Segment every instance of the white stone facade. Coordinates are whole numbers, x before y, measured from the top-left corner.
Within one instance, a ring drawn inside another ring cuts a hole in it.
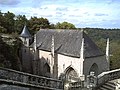
[[[66,73],[67,70],[71,67],[76,71],[79,77],[83,75],[88,75],[90,72],[90,70],[93,64],[96,64],[98,68],[97,70],[98,74],[99,74],[104,71],[107,71],[108,70],[108,66],[105,56],[93,57],[89,58],[85,58],[84,61],[79,58],[75,57],[66,56],[61,54],[57,54],[57,58],[55,60],[55,64],[57,65],[57,69],[58,70],[54,71],[58,73],[54,73],[54,76],[58,75],[57,76],[58,79],[59,77],[62,73]],[[45,66],[43,65],[47,62],[51,68],[51,52],[39,50],[39,58],[42,60],[41,63],[42,66]],[[44,58],[44,60],[43,60],[40,58]],[[41,67],[41,69],[45,68],[43,67]],[[84,72],[79,71],[81,70]]]

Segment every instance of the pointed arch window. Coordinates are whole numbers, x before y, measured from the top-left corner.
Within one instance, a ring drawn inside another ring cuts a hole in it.
[[[50,77],[50,65],[49,67],[48,63],[45,63],[43,67],[44,76],[49,77]]]
[[[100,73],[99,72],[98,65],[95,63],[93,63],[90,69],[89,73],[92,72],[94,72],[96,76]]]

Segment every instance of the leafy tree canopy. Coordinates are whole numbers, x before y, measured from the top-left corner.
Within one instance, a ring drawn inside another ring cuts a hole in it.
[[[55,26],[56,29],[76,29],[75,25],[71,24],[73,23],[64,22],[60,23],[58,22]]]
[[[32,17],[31,18],[29,21],[29,26],[31,30],[36,30],[37,31],[41,29],[49,28],[50,27],[50,23],[49,23],[48,19],[44,18],[40,17],[42,18]]]

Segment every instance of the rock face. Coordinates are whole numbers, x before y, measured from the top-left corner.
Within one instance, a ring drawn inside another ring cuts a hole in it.
[[[19,51],[20,43],[21,41],[17,38],[14,37],[10,35],[0,35],[0,66],[13,69],[20,70],[20,64],[18,52]]]

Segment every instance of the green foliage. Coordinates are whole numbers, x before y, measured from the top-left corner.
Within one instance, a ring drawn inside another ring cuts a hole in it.
[[[5,21],[4,27],[8,30],[6,31],[10,33],[13,32],[14,32],[14,19],[15,15],[12,13],[8,11],[7,13],[4,13]]]
[[[24,25],[28,23],[28,21],[25,15],[20,15],[16,16],[16,17],[14,26],[15,32],[20,33],[21,33],[22,29],[23,29]]]
[[[60,23],[58,22],[55,26],[56,29],[75,29],[76,28],[72,23],[64,22]]]
[[[6,33],[10,33],[14,32],[14,19],[15,15],[12,13],[8,11],[7,13],[1,13],[0,11],[0,29],[1,31],[0,32]]]
[[[7,29],[1,26],[0,27],[0,33],[6,33],[7,31]]]
[[[41,29],[49,28],[50,26],[50,25],[49,21],[45,18],[40,17],[42,18],[32,17],[31,18],[29,21],[29,26],[31,30],[36,30],[37,31]]]
[[[55,29],[55,24],[50,24],[50,29]]]
[[[110,47],[111,53],[110,57],[111,65],[111,69],[115,69],[120,68],[120,43],[118,42],[114,42],[116,41],[112,42],[111,42],[110,46],[112,47]]]
[[[73,23],[65,22],[59,23],[59,22],[56,24],[54,24],[50,23],[48,19],[41,17],[42,18],[32,17],[28,20],[25,15],[19,15],[15,16],[15,14],[11,12],[8,11],[7,13],[2,13],[0,10],[0,33],[10,33],[8,34],[12,33],[16,33],[16,32],[20,34],[25,24],[26,24],[31,33],[33,34],[37,31],[41,29],[76,29],[75,25],[71,24]]]
[[[120,37],[120,29],[108,29],[94,28],[85,28],[84,30],[88,33],[91,38],[92,36],[92,39],[99,40],[103,38],[104,39],[110,38],[110,40],[114,41],[118,41]]]

